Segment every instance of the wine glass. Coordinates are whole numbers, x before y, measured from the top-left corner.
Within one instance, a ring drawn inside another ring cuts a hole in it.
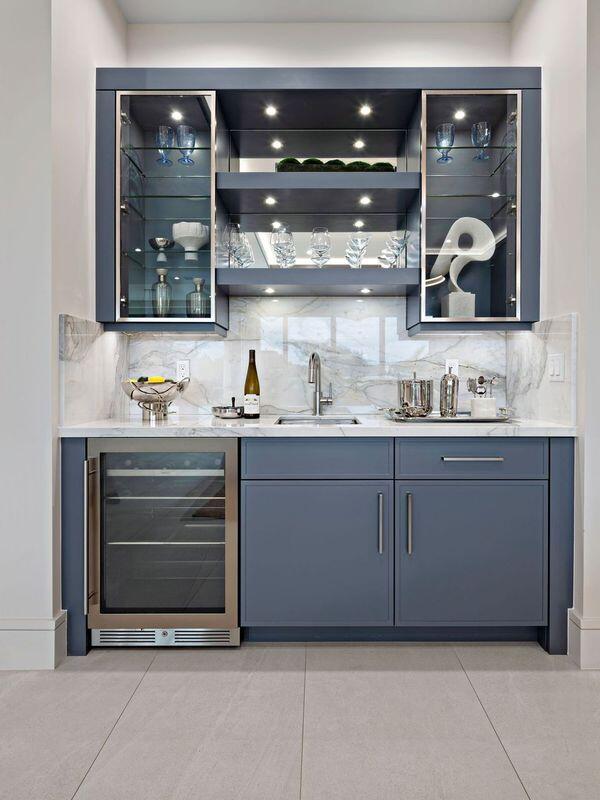
[[[190,156],[194,149],[195,145],[196,132],[193,127],[186,125],[179,125],[176,130],[177,134],[177,145],[182,154],[182,157],[178,159],[178,162],[185,165],[193,165],[194,163]]]
[[[175,138],[175,131],[170,125],[159,125],[157,129],[156,138],[156,142],[160,156],[157,160],[158,163],[164,166],[171,166],[173,162],[169,158],[164,148],[171,148],[174,146]]]
[[[347,262],[351,268],[361,268],[363,259],[367,249],[368,244],[371,238],[371,234],[352,234],[347,243],[345,254]]]
[[[483,149],[489,146],[491,139],[491,125],[486,121],[481,121],[473,124],[471,130],[471,140],[474,147],[480,148],[478,153],[474,156],[473,160],[487,160],[490,158],[489,154]]]
[[[318,268],[322,268],[325,263],[329,260],[331,253],[331,238],[327,228],[319,227],[315,227],[312,232],[311,239],[311,245],[308,254],[313,262]]]
[[[455,133],[455,125],[452,123],[441,123],[436,129],[435,136],[436,146],[441,155],[437,160],[437,163],[449,163],[453,158],[448,154],[454,143]]]
[[[287,226],[282,226],[271,233],[270,242],[276,257],[277,263],[280,268],[292,267],[296,259],[296,251],[292,233]]]
[[[241,248],[243,243],[242,238],[243,235],[239,224],[231,222],[226,225],[221,239],[224,248],[232,257],[236,251]]]

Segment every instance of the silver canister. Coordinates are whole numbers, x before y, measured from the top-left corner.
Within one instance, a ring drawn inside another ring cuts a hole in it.
[[[456,417],[458,408],[458,400],[459,380],[458,376],[452,374],[452,367],[449,367],[448,373],[443,376],[440,382],[440,415],[443,417]]]
[[[398,391],[399,411],[409,417],[421,417],[428,416],[431,412],[433,407],[432,403],[433,393],[433,380],[426,380],[418,379],[414,371],[412,379],[403,379],[398,382]]]

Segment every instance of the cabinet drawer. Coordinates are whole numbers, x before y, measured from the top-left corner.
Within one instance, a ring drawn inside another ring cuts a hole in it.
[[[262,479],[301,478],[312,479],[393,478],[393,438],[382,438],[348,439],[324,437],[316,438],[249,439],[242,441],[242,454],[241,477],[247,479]]]
[[[427,439],[397,439],[396,444],[396,478],[474,478],[545,479],[548,473],[548,440],[539,438],[508,439],[492,437],[484,438],[460,438],[448,437]]]

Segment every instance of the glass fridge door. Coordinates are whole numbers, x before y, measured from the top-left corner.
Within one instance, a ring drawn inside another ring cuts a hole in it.
[[[117,277],[117,318],[122,321],[182,320],[209,321],[213,318],[214,278],[214,252],[212,232],[214,228],[214,92],[196,93],[118,92],[117,97]]]

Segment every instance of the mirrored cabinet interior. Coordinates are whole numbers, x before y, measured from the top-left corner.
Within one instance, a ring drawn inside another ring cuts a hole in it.
[[[215,125],[214,120],[215,92],[188,92],[179,93],[149,92],[117,92],[117,135],[118,149],[116,229],[117,256],[116,295],[118,321],[169,321],[185,320],[210,321],[214,314],[214,158]]]
[[[520,269],[521,91],[425,91],[422,97],[422,182],[421,319],[425,321],[518,321],[520,317]]]

